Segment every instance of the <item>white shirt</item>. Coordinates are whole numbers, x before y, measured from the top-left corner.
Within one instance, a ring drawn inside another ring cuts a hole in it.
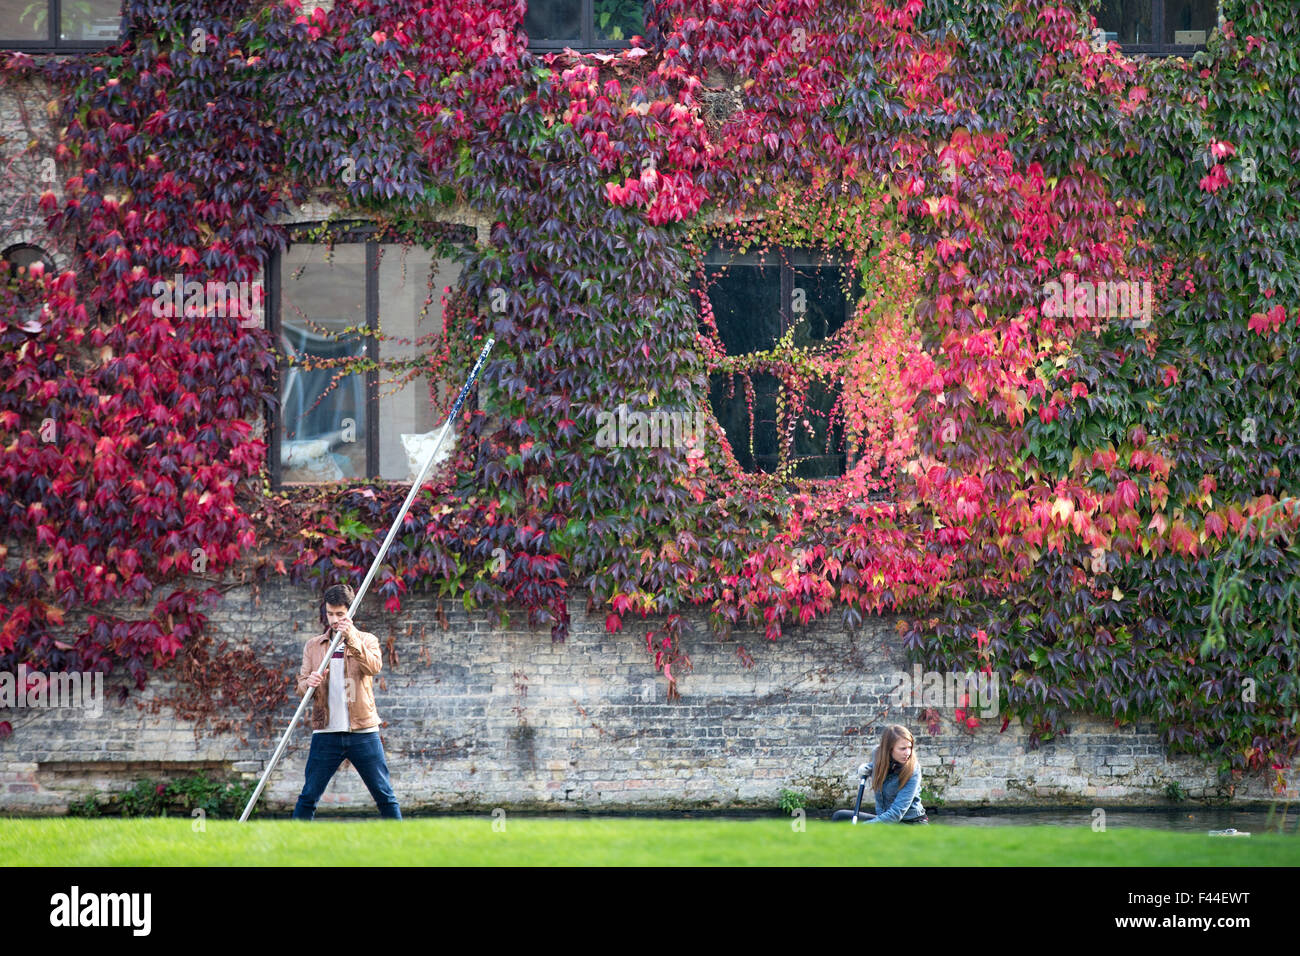
[[[347,696],[345,691],[344,658],[331,656],[328,683],[328,701],[329,722],[325,729],[313,730],[313,734],[324,733],[350,732],[350,723]],[[378,732],[378,726],[357,731],[355,733],[365,733]]]

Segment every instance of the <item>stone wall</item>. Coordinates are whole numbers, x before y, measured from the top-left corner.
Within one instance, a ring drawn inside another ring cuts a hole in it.
[[[30,79],[0,84],[0,192],[0,252],[20,243],[38,245],[49,255],[59,269],[67,268],[70,261],[67,255],[55,245],[45,226],[45,215],[38,206],[42,191],[52,190],[62,203],[64,170],[59,169],[54,158],[58,132],[53,125],[57,104],[56,91],[44,80]]]
[[[575,613],[570,639],[560,645],[517,624],[499,630],[488,615],[444,604],[445,629],[430,601],[412,602],[396,617],[369,596],[357,624],[378,636],[386,660],[375,690],[393,782],[404,812],[504,807],[567,810],[776,807],[783,787],[805,791],[815,806],[849,805],[856,767],[875,744],[881,724],[897,721],[913,729],[930,807],[980,805],[1161,805],[1172,782],[1196,800],[1229,799],[1211,764],[1192,757],[1167,757],[1152,726],[1115,728],[1110,720],[1080,719],[1060,741],[1031,749],[1016,720],[1000,734],[1001,717],[986,718],[974,733],[956,725],[950,708],[933,734],[920,718],[921,708],[897,706],[898,671],[910,672],[891,618],[875,619],[853,635],[828,625],[805,628],[771,644],[755,633],[720,642],[700,632],[688,645],[695,669],[681,678],[682,700],[671,704],[648,662],[641,630],[604,634],[603,618]],[[57,813],[92,790],[126,790],[138,779],[231,771],[256,780],[297,703],[286,701],[271,736],[213,735],[146,705],[170,686],[164,679],[118,703],[112,677],[101,717],[70,708],[8,711],[15,733],[0,742],[0,812]],[[237,588],[209,611],[216,638],[249,643],[295,674],[305,638],[316,630],[316,597],[306,589],[279,584],[259,589]],[[308,745],[307,730],[299,729],[261,799],[264,811],[290,811],[301,786]],[[320,811],[375,812],[356,771],[344,767],[327,790]],[[1237,784],[1232,802],[1270,799],[1269,780],[1258,776]],[[735,651],[743,643],[755,660],[747,669]]]

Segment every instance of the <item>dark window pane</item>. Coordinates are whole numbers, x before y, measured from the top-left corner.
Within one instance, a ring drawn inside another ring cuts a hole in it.
[[[779,383],[774,375],[763,373],[750,376],[754,390],[754,421],[752,449],[751,453],[749,412],[745,394],[744,375],[714,376],[711,383],[710,401],[713,411],[726,434],[740,467],[747,472],[773,472],[779,466],[779,451],[776,422],[776,399]]]
[[[1202,45],[1207,42],[1209,33],[1217,26],[1217,13],[1215,0],[1165,0],[1165,33],[1164,42],[1168,43]]]
[[[118,39],[121,26],[122,0],[65,0],[61,7],[60,39],[67,42],[114,41]]]
[[[1099,29],[1106,31],[1106,41],[1127,44],[1150,43],[1154,42],[1151,12],[1152,0],[1103,0],[1095,15]]]
[[[843,475],[846,470],[842,421],[830,425],[830,414],[840,390],[814,382],[809,388],[807,413],[805,417],[812,429],[805,428],[802,420],[796,422],[793,453],[795,466],[794,475],[799,478],[823,478]]]
[[[741,355],[771,349],[781,334],[780,281],[780,268],[777,264],[763,265],[753,256],[731,258],[731,265],[711,264],[705,266],[709,285],[709,298],[722,342],[728,355]]]
[[[843,327],[858,293],[857,282],[846,296],[847,268],[833,256],[814,251],[780,249],[765,254],[712,251],[704,260],[709,300],[727,355],[745,355],[772,349],[785,331],[793,329],[792,344],[799,349],[814,349]],[[808,414],[792,421],[789,410],[781,412],[784,420],[778,422],[777,397],[781,387],[775,375],[753,375],[755,420],[751,446],[748,409],[743,390],[743,375],[714,377],[710,401],[742,468],[747,471],[775,472],[783,464],[779,435],[791,435],[788,463],[796,477],[811,478],[841,475],[846,469],[842,428],[828,426],[829,413],[839,395],[839,386],[812,386]]]
[[[551,45],[582,45],[582,0],[530,0],[524,19],[524,28],[530,42]]]
[[[594,36],[597,44],[610,41],[628,41],[632,36],[643,34],[643,0],[594,0],[593,16],[594,20]]]
[[[792,265],[791,319],[796,329],[794,340],[795,346],[805,346],[823,341],[842,328],[846,320],[849,303],[843,289],[846,267],[831,265]]]

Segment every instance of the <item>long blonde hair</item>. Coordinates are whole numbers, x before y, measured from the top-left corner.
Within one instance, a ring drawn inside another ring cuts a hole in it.
[[[912,744],[912,750],[899,772],[899,785],[905,784],[916,770],[916,753],[913,735],[904,726],[895,724],[886,726],[883,732],[880,744],[875,754],[871,790],[879,792],[883,786],[892,762],[892,751],[896,742],[900,739],[905,739]]]

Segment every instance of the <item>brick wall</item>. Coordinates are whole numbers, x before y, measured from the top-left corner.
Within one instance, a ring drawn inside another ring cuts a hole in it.
[[[404,811],[509,808],[583,809],[775,807],[782,788],[803,789],[819,804],[849,805],[856,767],[876,741],[880,724],[897,721],[913,728],[926,788],[952,806],[986,803],[1032,805],[1163,804],[1166,785],[1175,781],[1194,799],[1228,798],[1211,764],[1189,757],[1168,758],[1151,726],[1116,728],[1109,721],[1081,718],[1061,741],[1030,751],[1016,721],[999,734],[1000,718],[988,718],[973,735],[953,725],[949,710],[938,733],[929,735],[916,708],[895,706],[896,671],[910,671],[890,619],[875,619],[854,635],[831,626],[810,627],[772,644],[752,633],[724,643],[700,634],[688,643],[695,670],[681,679],[682,700],[670,705],[647,660],[640,632],[605,635],[602,618],[576,614],[569,641],[552,645],[548,633],[496,629],[488,616],[445,604],[447,628],[440,627],[432,603],[411,604],[398,616],[383,614],[380,602],[369,597],[357,623],[378,636],[386,659],[376,695],[393,782]],[[297,699],[283,705],[275,734],[268,738],[198,733],[165,710],[153,716],[144,705],[169,685],[162,679],[118,704],[111,678],[104,713],[97,719],[73,710],[9,711],[16,733],[0,742],[0,811],[57,813],[92,789],[124,790],[138,779],[232,770],[255,780],[292,714]],[[315,624],[315,596],[305,589],[278,584],[260,590],[234,589],[210,613],[217,638],[248,642],[296,673],[303,642]],[[263,797],[264,810],[289,811],[301,786],[308,744],[307,730],[298,730]],[[374,813],[373,803],[354,770],[344,768],[329,787],[319,809]],[[1233,802],[1270,797],[1267,779],[1256,777],[1238,785]],[[735,652],[738,641],[752,651],[756,664],[746,670]]]

